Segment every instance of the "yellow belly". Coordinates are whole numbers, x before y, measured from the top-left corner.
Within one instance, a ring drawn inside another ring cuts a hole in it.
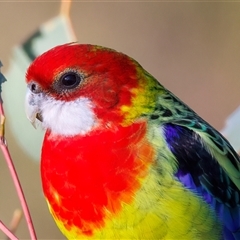
[[[149,174],[143,182],[143,186],[137,194],[134,202],[130,205],[126,204],[122,206],[122,211],[114,216],[110,212],[106,212],[107,220],[104,227],[95,231],[93,236],[87,236],[83,234],[81,230],[74,227],[70,229],[66,229],[65,224],[59,221],[49,205],[50,210],[54,217],[58,226],[64,235],[69,239],[155,239],[183,239],[187,240],[200,239],[220,239],[220,226],[214,214],[206,203],[190,191],[186,189],[178,182],[174,180],[161,182],[159,175],[155,170],[151,169]]]

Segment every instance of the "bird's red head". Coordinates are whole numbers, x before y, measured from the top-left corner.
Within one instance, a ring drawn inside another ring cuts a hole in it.
[[[97,103],[100,102],[101,106],[106,107],[111,107],[119,102],[120,91],[126,91],[137,86],[136,73],[136,62],[128,56],[111,49],[93,45],[69,44],[65,44],[56,47],[46,52],[37,58],[33,62],[27,71],[26,78],[27,83],[34,82],[40,85],[41,90],[49,93],[57,99],[67,101],[72,101],[80,96],[85,97],[89,97]],[[128,101],[125,97],[124,101]],[[126,97],[126,94],[123,94]]]
[[[122,111],[122,106],[127,106],[131,105],[132,99],[135,94],[133,90],[139,87],[139,83],[140,73],[142,69],[138,63],[126,55],[107,48],[93,45],[71,44],[64,44],[56,47],[46,52],[34,60],[27,71],[26,78],[31,97],[39,104],[40,101],[35,99],[40,95],[48,98],[47,103],[51,101],[57,103],[62,106],[65,103],[71,104],[78,108],[77,104],[81,99],[82,109],[87,109],[86,104],[90,105],[93,110],[95,118],[107,120],[122,121],[124,117]],[[50,108],[56,108],[53,102],[51,106],[41,106],[40,111],[46,121],[48,116],[44,116],[44,112],[49,107],[48,115],[51,116]],[[32,103],[31,99],[27,102]]]

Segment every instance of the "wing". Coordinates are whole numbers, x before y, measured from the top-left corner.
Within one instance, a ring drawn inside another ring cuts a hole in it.
[[[240,203],[240,160],[238,155],[227,140],[216,130],[200,117],[196,113],[173,94],[167,90],[159,83],[156,87],[159,93],[156,106],[153,112],[149,117],[149,121],[164,127],[165,137],[169,148],[175,156],[179,164],[179,171],[183,173],[188,172],[193,177],[194,183],[198,186],[201,184],[205,189],[215,197],[226,204],[233,206]]]
[[[231,239],[235,240],[240,239],[240,162],[239,157],[230,144],[219,132],[212,127],[187,106],[171,93],[167,91],[160,95],[154,114],[149,118],[153,121],[158,121],[162,127],[168,147],[175,157],[178,162],[178,170],[175,175],[185,186],[200,195],[217,213],[223,225],[223,231],[224,239]]]
[[[174,95],[160,84],[154,87],[159,92],[155,108],[149,119],[152,123],[162,127],[165,139],[168,147],[175,157],[178,163],[178,169],[175,175],[185,186],[203,197],[206,202],[212,206],[217,213],[223,224],[224,228],[224,235],[226,239],[240,239],[240,159],[238,155],[227,140],[215,129],[200,117],[190,108]]]
[[[192,190],[200,196],[214,209],[221,220],[224,227],[223,230],[224,239],[231,239],[235,240],[240,239],[240,192],[237,186],[231,180],[230,175],[222,167],[217,160],[216,155],[213,155],[201,136],[194,130],[185,126],[170,123],[166,123],[163,128],[164,130],[165,138],[169,148],[176,158],[179,164],[177,173],[175,175],[187,188]],[[220,150],[226,154],[222,156],[224,161],[234,162],[234,158],[232,161],[232,156],[229,151]]]
[[[202,139],[200,135],[193,130],[187,127],[171,123],[165,123],[164,126],[164,130],[165,138],[169,148],[176,158],[179,164],[178,168],[178,172],[176,174],[185,184],[189,186],[187,182],[183,179],[186,175],[190,174],[192,178],[196,188],[202,186],[213,196],[219,201],[229,206],[233,207],[239,204],[240,200],[239,196],[240,192],[227,173],[223,169],[215,157],[210,151]],[[230,153],[226,153],[226,157]],[[227,158],[226,161],[230,161]]]

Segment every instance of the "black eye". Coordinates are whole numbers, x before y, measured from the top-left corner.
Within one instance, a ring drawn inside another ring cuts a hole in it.
[[[72,72],[69,72],[65,73],[60,77],[59,82],[62,87],[66,89],[72,89],[78,86],[81,81],[81,77],[78,73]]]

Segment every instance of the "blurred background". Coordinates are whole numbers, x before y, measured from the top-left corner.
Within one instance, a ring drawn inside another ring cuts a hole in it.
[[[128,54],[135,59],[148,71],[219,131],[224,128],[226,119],[240,104],[240,66],[240,3],[228,2],[129,2],[125,1],[119,2],[90,2],[73,1],[71,5],[70,14],[60,15],[61,1],[47,2],[28,1],[22,2],[4,2],[0,1],[0,59],[4,66],[0,69],[9,80],[3,85],[3,97],[7,120],[6,137],[32,216],[38,239],[64,239],[50,216],[42,193],[39,168],[39,158],[43,131],[34,129],[26,119],[24,111],[24,99],[25,89],[24,74],[32,58],[55,45],[76,40],[81,43],[88,43],[106,46]],[[14,210],[20,206],[17,196],[4,159],[0,155],[0,218],[6,225],[10,222]],[[25,220],[22,220],[15,234],[21,239],[29,239]],[[4,235],[0,233],[0,239],[4,239]]]

